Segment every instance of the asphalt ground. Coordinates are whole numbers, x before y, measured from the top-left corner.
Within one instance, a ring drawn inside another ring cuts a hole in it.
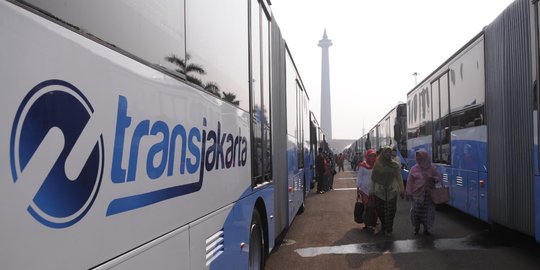
[[[488,224],[477,220],[449,207],[442,207],[436,213],[435,223],[430,236],[422,235],[414,235],[409,216],[410,202],[398,198],[398,208],[394,223],[392,236],[376,235],[362,230],[363,225],[354,222],[353,212],[356,195],[355,180],[357,174],[350,170],[336,174],[334,182],[334,190],[318,195],[313,188],[306,199],[305,212],[297,216],[286,233],[282,242],[277,244],[267,261],[265,269],[269,270],[296,269],[467,269],[540,269],[540,245],[530,237],[510,232],[491,232]]]

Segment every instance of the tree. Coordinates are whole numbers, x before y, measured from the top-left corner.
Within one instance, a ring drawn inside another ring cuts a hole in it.
[[[171,56],[165,56],[165,60],[178,66],[180,68],[175,70],[180,73],[185,74],[188,81],[204,88],[204,85],[201,79],[192,75],[194,73],[200,75],[205,75],[206,73],[203,67],[193,63],[188,62],[191,58],[189,54],[186,54],[185,60],[178,57],[174,54],[169,55]]]
[[[222,97],[220,89],[216,82],[208,82],[205,84],[198,76],[206,75],[206,72],[203,67],[197,64],[190,63],[191,56],[187,53],[185,60],[180,58],[174,54],[169,55],[171,56],[166,56],[165,60],[179,67],[176,71],[180,73],[185,74],[187,81],[199,86],[207,91],[213,95],[233,104],[239,106],[240,101],[236,100],[236,95],[232,92],[224,92]]]
[[[220,98],[221,98],[221,95],[219,87],[216,82],[209,82],[205,85],[204,89],[210,93]]]
[[[223,92],[223,95],[222,99],[231,103],[238,106],[240,102],[241,101],[236,100],[236,94],[235,94],[232,92]]]

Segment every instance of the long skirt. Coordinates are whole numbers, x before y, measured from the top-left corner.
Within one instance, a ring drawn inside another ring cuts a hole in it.
[[[390,234],[393,230],[393,224],[397,209],[397,196],[392,199],[388,200],[384,200],[378,197],[374,196],[376,198],[375,205],[376,212],[378,216],[381,221],[381,230]]]
[[[415,196],[415,199],[412,200],[410,214],[411,220],[413,227],[418,228],[422,225],[424,226],[424,230],[429,230],[433,227],[435,218],[435,205],[432,200],[429,188],[423,188],[423,196]]]

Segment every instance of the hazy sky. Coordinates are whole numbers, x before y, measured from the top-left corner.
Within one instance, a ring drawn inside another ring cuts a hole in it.
[[[312,111],[320,122],[321,49],[317,45],[323,34],[325,27],[333,45],[329,49],[333,139],[358,139],[362,134],[362,126],[367,131],[375,125],[389,111],[400,102],[406,102],[406,94],[415,86],[415,78],[412,74],[418,72],[417,82],[421,81],[470,40],[499,15],[513,0],[360,0],[272,0],[271,8],[290,49],[310,98]]]

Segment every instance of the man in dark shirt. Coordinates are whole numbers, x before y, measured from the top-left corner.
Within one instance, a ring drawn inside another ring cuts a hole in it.
[[[336,162],[338,166],[338,172],[339,172],[343,171],[344,173],[344,159],[345,159],[343,154],[341,153],[340,153],[337,158]]]
[[[323,194],[325,189],[326,189],[325,184],[325,178],[326,180],[325,171],[325,158],[322,147],[318,149],[318,153],[319,152],[316,158],[315,163],[316,168],[317,186],[317,193],[322,194]]]

